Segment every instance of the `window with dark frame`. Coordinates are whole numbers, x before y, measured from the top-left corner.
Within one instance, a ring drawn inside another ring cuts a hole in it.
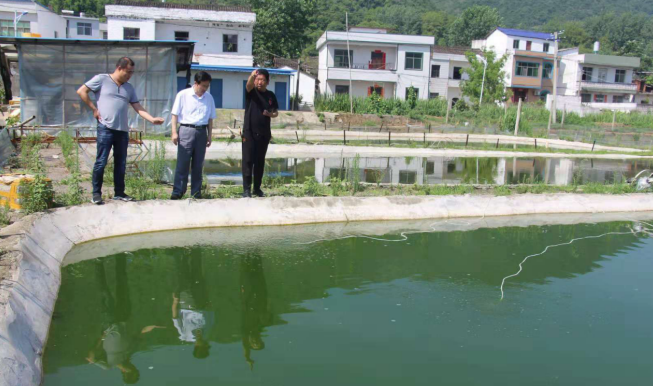
[[[583,67],[582,72],[582,81],[592,82],[593,72],[593,68],[591,67]]]
[[[439,78],[440,76],[440,65],[432,65],[431,77],[434,78]]]
[[[603,103],[607,102],[607,96],[602,94],[595,94],[594,97],[594,102]]]
[[[223,52],[229,52],[234,53],[238,52],[238,35],[236,34],[223,34]]]
[[[517,62],[517,65],[515,73],[516,76],[531,77],[538,77],[539,71],[539,63],[525,62]]]
[[[624,96],[622,95],[614,95],[612,99],[613,99],[612,102],[615,103],[624,103]]]
[[[527,41],[526,44],[526,49],[527,51],[531,51],[532,49],[532,41]]]
[[[108,31],[102,31],[102,39],[104,40],[108,40]]]
[[[407,52],[406,51],[405,65],[405,69],[408,70],[422,70],[423,66],[422,68],[423,53]]]
[[[454,67],[453,70],[453,79],[458,80],[462,79],[462,67]]]
[[[123,32],[123,40],[140,40],[140,28],[132,28],[124,27]]]
[[[349,93],[349,86],[345,85],[336,85],[335,90],[335,94],[343,94],[348,95]]]
[[[590,103],[592,99],[592,98],[591,94],[586,93],[582,93],[584,94],[581,94],[581,102],[584,103]]]
[[[175,31],[175,41],[188,41],[189,39],[189,32],[187,31]]]
[[[405,99],[408,100],[410,95],[411,90],[414,90],[416,99],[419,99],[419,95],[420,89],[415,87],[407,87],[405,90]]]
[[[77,24],[77,35],[86,36],[91,36],[92,34],[92,27],[91,23],[79,22]]]
[[[14,24],[13,20],[0,20],[0,36],[14,36]],[[30,22],[20,21],[16,23],[16,34],[19,38],[24,33],[30,33]]]
[[[550,45],[549,43],[544,43],[543,46],[543,52],[547,53],[549,51]]]
[[[521,40],[515,39],[513,42],[513,49],[519,49],[520,41]]]
[[[617,69],[615,75],[615,83],[625,83],[626,77],[626,70],[623,70]]]
[[[337,68],[349,68],[349,58],[352,57],[353,59],[353,50],[349,50],[349,55],[347,54],[347,50],[339,49],[335,49],[334,52],[334,67]]]
[[[548,63],[544,63],[543,67],[542,78],[545,79],[551,79],[552,77],[553,68],[553,64],[546,62]]]
[[[430,93],[429,96],[430,99],[435,99],[439,97],[439,93]]]

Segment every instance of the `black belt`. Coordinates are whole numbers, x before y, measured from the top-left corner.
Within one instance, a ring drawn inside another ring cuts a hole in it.
[[[184,126],[197,129],[204,129],[208,128],[208,125],[201,125],[183,124],[182,122],[181,126]]]

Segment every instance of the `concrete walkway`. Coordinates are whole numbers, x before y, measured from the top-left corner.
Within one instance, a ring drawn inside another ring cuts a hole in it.
[[[353,222],[401,220],[416,222],[428,219],[469,219],[440,222],[432,227],[434,231],[460,229],[461,223],[470,229],[492,223],[496,226],[537,224],[541,215],[557,215],[546,219],[547,223],[583,221],[646,220],[653,218],[653,194],[638,194],[611,196],[572,194],[528,195],[502,196],[425,196],[296,198],[234,199],[187,201],[150,201],[130,203],[111,202],[101,206],[88,205],[58,209],[46,214],[31,216],[0,230],[0,239],[6,251],[17,254],[18,267],[2,285],[4,301],[0,303],[0,386],[38,386],[42,380],[42,357],[61,280],[61,266],[65,263],[102,255],[130,245],[122,241],[108,239],[116,236],[188,229],[222,227],[236,236],[240,231],[223,227],[334,223],[349,224]],[[306,226],[304,240],[361,233],[385,234],[395,228],[359,222],[352,230],[346,226],[325,231],[316,231],[314,226]],[[253,228],[252,232],[261,232],[255,240],[274,244],[277,235],[292,233],[289,228],[269,233]],[[141,248],[145,245],[166,246],[174,237],[159,238],[146,243],[131,241],[131,248]],[[83,243],[103,238],[113,245],[113,250],[104,246]],[[612,213],[616,215],[595,219],[585,217],[588,213]],[[73,252],[66,258],[71,249],[81,244],[87,253]],[[529,215],[520,217],[502,217],[502,222],[492,222],[491,217]]]

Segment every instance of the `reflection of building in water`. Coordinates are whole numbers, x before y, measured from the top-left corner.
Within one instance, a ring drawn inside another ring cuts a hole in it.
[[[277,159],[266,159],[266,165],[265,176],[273,178],[280,178],[287,182],[294,180],[302,183],[306,177],[312,175],[314,159],[280,158]],[[242,166],[240,159],[219,159],[207,161],[204,168],[209,183],[219,185],[219,184],[238,185],[242,184],[242,174],[241,170]]]
[[[360,181],[372,183],[415,184],[422,184],[424,180],[424,158],[418,157],[389,158],[359,158],[358,165],[360,176]],[[331,177],[346,178],[348,169],[351,174],[355,162],[355,158],[320,158],[315,160],[315,177],[320,183],[328,182]]]
[[[617,162],[613,160],[590,159],[592,160],[579,160],[576,165],[579,181],[581,183],[593,182],[602,183],[607,183],[622,182],[624,176],[634,176],[637,172],[634,163],[630,162]]]

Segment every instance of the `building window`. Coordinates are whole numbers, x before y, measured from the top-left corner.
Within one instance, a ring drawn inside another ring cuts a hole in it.
[[[539,63],[525,62],[517,62],[517,65],[515,74],[516,76],[533,77],[538,77],[539,71]]]
[[[106,31],[102,31],[102,39],[107,40],[108,40],[108,32]]]
[[[458,80],[462,79],[462,67],[454,67],[453,70],[453,79]]]
[[[515,39],[513,42],[513,49],[519,49],[520,41],[520,40]]]
[[[140,40],[140,28],[129,28],[125,27],[123,30],[123,39],[126,40]]]
[[[593,68],[591,67],[583,67],[582,72],[582,81],[592,82],[593,72]]]
[[[435,99],[439,97],[439,93],[430,93],[429,96],[430,99]]]
[[[92,34],[92,27],[91,23],[79,22],[77,24],[77,35],[86,36],[91,36]]]
[[[410,96],[411,92],[411,89],[414,93],[414,97],[417,99],[419,99],[419,95],[420,89],[415,87],[407,87],[405,90],[405,99],[408,100]]]
[[[594,98],[594,102],[601,103],[606,103],[607,101],[607,96],[605,95],[599,94],[595,94]]]
[[[353,50],[349,50],[349,55],[347,54],[347,50],[338,49],[334,49],[334,67],[339,68],[349,68],[349,58],[354,56],[353,55]]]
[[[621,70],[617,69],[615,75],[615,83],[625,83],[626,75],[626,70]]]
[[[189,32],[187,31],[175,31],[175,41],[188,41],[189,39]]]
[[[234,53],[238,52],[238,35],[236,34],[224,34],[223,37],[223,52],[230,52]]]
[[[399,184],[415,184],[417,180],[417,172],[415,171],[408,171],[400,170],[399,173]]]
[[[543,52],[548,53],[549,51],[550,44],[548,43],[544,43],[543,46]]]
[[[440,76],[440,65],[432,65],[431,77],[434,78],[439,78]]]
[[[383,87],[374,85],[376,86],[370,86],[368,89],[368,96],[370,96],[373,94],[377,94],[377,95],[382,97],[384,96],[384,92]]]
[[[526,49],[527,51],[531,51],[532,47],[532,41],[527,41],[526,44]]]
[[[591,94],[584,93],[582,94],[581,95],[581,102],[584,103],[590,103],[591,101]]]
[[[598,81],[601,82],[607,82],[607,74],[608,70],[605,68],[599,68],[598,73]]]
[[[422,70],[422,65],[423,53],[406,52],[405,67],[406,70]]]
[[[545,62],[543,66],[542,78],[545,79],[551,79],[552,77],[553,68],[553,64],[551,63]]]
[[[335,94],[341,94],[348,95],[349,93],[349,86],[343,85],[336,85],[335,90]]]
[[[58,38],[58,31],[54,31],[54,37],[55,39]]]
[[[615,103],[624,103],[624,96],[622,96],[614,95],[612,99],[613,99],[612,102]]]
[[[13,20],[2,20],[0,23],[0,36],[14,36],[14,25]],[[21,21],[17,23],[15,32],[17,36],[21,37],[23,33],[30,33],[30,22]]]

